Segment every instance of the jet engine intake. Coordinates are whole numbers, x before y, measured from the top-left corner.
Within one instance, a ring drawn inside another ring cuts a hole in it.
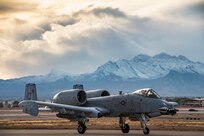
[[[96,90],[92,90],[86,91],[87,97],[87,98],[100,97],[108,96],[111,94],[106,90],[102,89],[98,89]]]
[[[71,105],[73,105],[77,106],[85,104],[87,100],[86,92],[84,90],[80,89],[73,89],[69,90],[65,90],[58,93],[53,97],[53,102],[56,103]]]

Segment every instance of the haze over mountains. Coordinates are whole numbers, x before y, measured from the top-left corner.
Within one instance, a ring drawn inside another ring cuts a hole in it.
[[[68,89],[72,88],[72,84],[84,84],[85,90],[92,89],[102,88],[110,90],[113,93],[117,93],[121,90],[125,92],[130,92],[140,88],[144,88],[148,87],[152,88],[157,91],[160,95],[165,96],[204,96],[204,63],[194,62],[182,55],[178,56],[172,56],[165,53],[161,53],[152,57],[147,55],[143,54],[138,55],[131,59],[130,60],[124,59],[117,61],[109,61],[97,68],[97,70],[92,73],[87,73],[79,75],[75,75],[63,73],[55,70],[46,75],[34,76],[21,77],[21,78],[5,80],[0,80],[0,93],[1,91],[0,99],[14,99],[12,98],[19,99],[23,98],[24,93],[24,89],[25,83],[33,82],[37,84],[38,95],[41,99],[50,98],[59,90]]]

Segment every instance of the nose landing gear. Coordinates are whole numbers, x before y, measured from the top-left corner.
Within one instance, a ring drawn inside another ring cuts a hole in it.
[[[121,126],[121,129],[123,133],[128,133],[130,128],[129,129],[129,125],[127,124],[123,124],[125,125]]]
[[[148,118],[143,114],[141,114],[141,116],[139,118],[141,126],[142,130],[143,128],[143,133],[146,135],[148,135],[150,131],[146,124],[148,120]]]
[[[149,133],[149,129],[150,128],[147,127],[143,128],[143,133],[146,135],[150,134]]]

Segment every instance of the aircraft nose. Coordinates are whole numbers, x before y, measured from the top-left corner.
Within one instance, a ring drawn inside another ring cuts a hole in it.
[[[173,106],[174,107],[178,106],[178,103],[176,102],[168,102],[168,104]]]
[[[170,101],[166,102],[166,107],[168,107],[170,109],[175,109],[178,105],[178,103],[174,102],[168,102]]]
[[[177,102],[165,101],[163,101],[163,105],[164,107],[168,107],[169,109],[174,108],[179,105],[178,104]]]

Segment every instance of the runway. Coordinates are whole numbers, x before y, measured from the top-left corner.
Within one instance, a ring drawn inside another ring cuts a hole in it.
[[[5,136],[57,136],[69,136],[67,135],[75,136],[79,136],[79,133],[78,135],[77,130],[59,129],[54,129],[56,130],[50,129],[35,129],[29,130],[25,129],[21,130],[7,129],[3,130],[0,130],[0,135]],[[140,130],[129,130],[131,131],[127,134],[123,134],[120,130],[87,130],[85,134],[83,135],[88,136],[117,136],[121,135],[126,136],[144,136],[143,132]],[[149,135],[150,136],[191,136],[193,135],[198,136],[202,136],[204,135],[204,131],[164,131],[152,130]]]

